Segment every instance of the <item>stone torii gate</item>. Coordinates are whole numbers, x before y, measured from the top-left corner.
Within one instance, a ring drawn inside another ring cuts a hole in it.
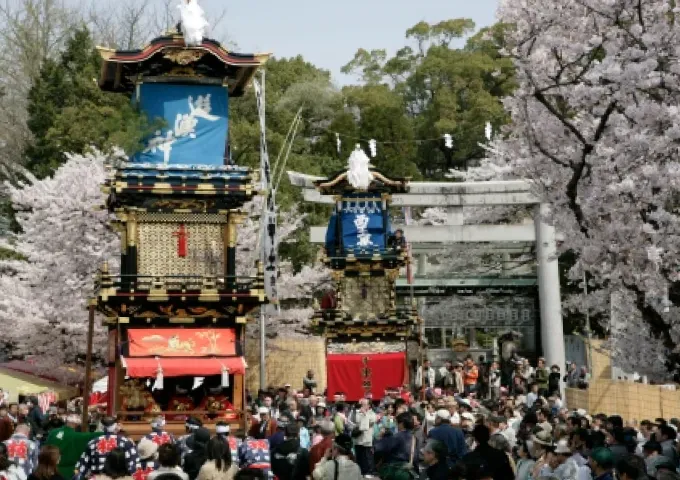
[[[538,284],[542,349],[548,367],[554,364],[564,368],[566,362],[561,307],[560,284],[555,228],[544,221],[548,211],[548,205],[542,203],[531,191],[530,185],[524,181],[511,181],[465,182],[461,183],[443,182],[410,182],[408,192],[392,195],[392,206],[439,207],[447,209],[450,224],[438,226],[394,226],[404,230],[406,238],[413,244],[425,243],[520,242],[535,242],[538,267]],[[498,206],[504,205],[532,205],[534,209],[534,224],[504,225],[464,225],[463,220],[463,207]],[[323,178],[288,171],[291,184],[302,189],[304,200],[315,203],[335,204],[335,199],[331,196],[320,195],[313,182]],[[325,227],[312,227],[311,240],[316,243],[322,243],[325,236]]]

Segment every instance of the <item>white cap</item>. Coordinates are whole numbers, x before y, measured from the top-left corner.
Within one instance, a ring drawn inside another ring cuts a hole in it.
[[[467,412],[463,412],[460,419],[467,420],[474,422],[475,420],[474,416],[471,413]]]
[[[217,425],[215,430],[217,434],[225,434],[230,432],[230,426],[228,425]]]
[[[561,454],[571,454],[572,452],[570,447],[569,446],[568,440],[564,439],[560,439],[557,443],[555,448],[554,453]]]
[[[270,409],[266,407],[263,406],[258,409],[258,413],[261,414],[268,414],[270,413]]]
[[[587,413],[585,409],[579,408],[581,409],[577,409],[576,412],[579,416],[584,417],[585,417]]]
[[[439,409],[441,410],[436,411],[436,417],[437,417],[443,420],[450,420],[451,418],[451,413],[447,410],[443,409]]]

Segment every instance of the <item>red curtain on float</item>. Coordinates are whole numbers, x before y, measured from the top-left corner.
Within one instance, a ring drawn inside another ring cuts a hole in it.
[[[340,391],[345,393],[347,401],[357,401],[365,396],[365,385],[369,386],[372,398],[376,400],[381,399],[385,396],[385,390],[390,387],[401,387],[405,380],[405,363],[406,357],[404,352],[396,353],[358,354],[327,354],[327,375],[328,397],[333,398],[334,393]]]

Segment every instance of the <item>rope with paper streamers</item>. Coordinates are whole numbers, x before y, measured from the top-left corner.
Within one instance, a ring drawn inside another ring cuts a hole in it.
[[[388,141],[378,141],[374,139],[369,139],[333,132],[336,140],[336,148],[339,155],[341,152],[343,138],[353,143],[359,143],[366,144],[371,157],[376,157],[379,145],[419,144],[434,142],[443,142],[446,149],[453,149],[454,143],[452,134],[446,133],[441,136],[423,139]],[[493,135],[493,129],[490,122],[486,122],[485,129],[485,138],[490,142]]]

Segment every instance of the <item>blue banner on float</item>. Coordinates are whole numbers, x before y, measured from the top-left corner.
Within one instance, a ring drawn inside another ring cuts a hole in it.
[[[362,198],[343,198],[342,209],[340,213],[340,222],[342,247],[345,251],[350,250],[359,251],[363,250],[367,251],[384,250],[386,246],[386,239],[389,232],[389,219],[385,219],[386,212],[382,209],[382,200],[379,195],[374,198],[366,198],[366,194],[362,194]],[[337,214],[333,214],[329,223],[326,239],[326,247],[332,251],[336,248],[337,238]]]
[[[141,84],[139,102],[141,110],[146,113],[150,121],[159,118],[165,119],[166,126],[156,132],[144,142],[143,150],[131,158],[132,162],[150,164],[173,165],[204,165],[219,166],[224,165],[228,126],[228,96],[226,87],[215,86],[153,84]]]

